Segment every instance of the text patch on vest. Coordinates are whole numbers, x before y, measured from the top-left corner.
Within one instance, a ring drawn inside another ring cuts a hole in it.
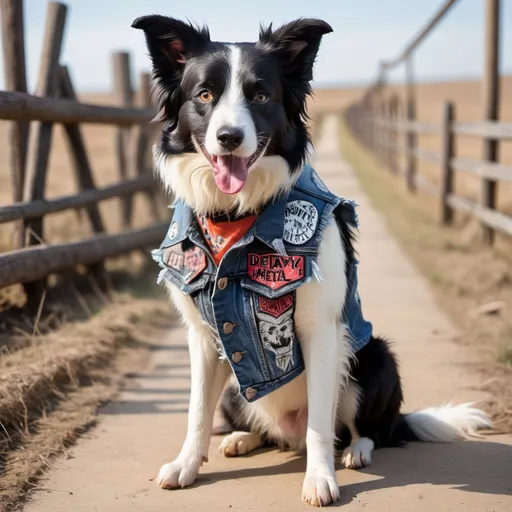
[[[296,200],[287,203],[285,213],[283,237],[286,242],[296,245],[302,245],[313,237],[316,231],[319,216],[316,208],[311,202],[300,200]]]
[[[293,308],[294,302],[293,294],[290,293],[276,299],[272,299],[262,296],[258,296],[258,309],[259,311],[270,315],[276,318],[280,317],[284,313]]]
[[[276,254],[261,254],[249,253],[248,258],[248,272],[251,279],[273,289],[277,289],[295,281],[301,280],[304,276],[304,256],[284,256]]]
[[[207,266],[206,253],[200,248],[195,246],[185,251],[182,250],[180,243],[174,246],[163,250],[163,261],[166,265],[179,273],[187,284],[191,282],[205,270]]]

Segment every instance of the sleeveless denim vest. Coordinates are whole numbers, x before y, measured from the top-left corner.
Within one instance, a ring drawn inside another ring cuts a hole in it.
[[[153,251],[153,257],[162,268],[158,281],[167,280],[193,299],[218,346],[220,354],[228,360],[240,386],[240,393],[248,401],[257,400],[295,378],[304,370],[304,363],[294,326],[295,295],[298,288],[312,279],[323,279],[316,262],[323,229],[336,217],[348,222],[352,228],[358,228],[354,202],[337,197],[330,192],[310,166],[306,165],[292,190],[266,206],[247,233],[227,251],[217,268],[191,209],[179,200],[173,204],[174,214],[166,236],[159,249]],[[367,344],[372,334],[372,324],[363,318],[357,282],[357,260],[349,262],[347,299],[342,316],[355,353]]]

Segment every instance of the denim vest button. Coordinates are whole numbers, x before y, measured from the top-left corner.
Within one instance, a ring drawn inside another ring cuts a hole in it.
[[[217,285],[220,290],[224,290],[227,286],[228,282],[228,279],[225,277],[219,279]]]
[[[228,334],[228,335],[232,333],[234,329],[235,326],[236,325],[230,322],[225,322],[223,325],[223,330],[224,334]]]
[[[238,352],[234,352],[231,357],[232,361],[235,364],[239,364],[242,360],[243,358],[243,354],[244,353],[236,351]]]
[[[257,394],[257,390],[253,388],[247,388],[245,392],[246,398],[249,400],[253,399],[256,395]]]

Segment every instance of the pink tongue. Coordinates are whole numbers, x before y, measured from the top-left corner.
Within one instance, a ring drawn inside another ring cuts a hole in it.
[[[243,187],[246,181],[248,173],[247,164],[249,159],[234,156],[232,155],[226,155],[224,156],[218,156],[216,161],[214,164],[214,175],[217,186],[223,192],[229,194],[234,194],[240,191]]]

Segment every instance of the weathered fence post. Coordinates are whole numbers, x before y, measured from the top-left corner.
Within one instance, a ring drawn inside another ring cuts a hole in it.
[[[149,123],[134,126],[130,145],[128,148],[128,173],[132,178],[148,170],[147,164],[148,162],[148,147],[150,142],[151,130]],[[151,106],[150,99],[150,92],[149,77],[148,73],[141,73],[139,83],[138,105],[143,108]],[[158,206],[157,197],[154,190],[148,190],[146,193],[148,204],[154,218],[159,220],[160,216]]]
[[[71,124],[72,123],[63,125],[66,133],[70,152],[73,162],[77,181],[80,191],[91,189],[96,189],[96,186],[79,123]],[[62,96],[66,98],[78,101],[68,69],[65,65],[60,68],[60,91]],[[101,233],[105,232],[105,227],[97,204],[87,207],[87,212],[90,222],[92,228],[95,233]],[[110,282],[103,263],[100,262],[90,266],[90,270],[95,276],[98,281],[99,287],[104,291],[109,291],[110,287]]]
[[[123,106],[133,106],[134,102],[134,95],[131,80],[130,55],[126,52],[117,52],[112,55],[113,63],[113,74],[114,92],[117,103]],[[118,172],[120,178],[124,180],[129,177],[129,150],[132,132],[131,128],[123,127],[119,127],[116,133],[116,148]],[[121,203],[122,221],[122,225],[126,228],[130,226],[132,217],[133,201],[131,196],[127,196]]]
[[[371,130],[370,126],[371,106],[371,100],[368,91],[364,96],[362,103],[362,107],[360,111],[362,118],[362,138],[364,145],[367,150],[371,147]]]
[[[417,158],[415,153],[417,145],[417,135],[409,124],[406,129],[405,146],[405,173],[407,186],[410,191],[415,191],[416,186],[415,181],[417,169]],[[405,61],[406,77],[406,117],[407,123],[412,123],[416,118],[416,99],[413,64],[412,56],[408,56]]]
[[[499,34],[500,0],[486,0],[485,43],[485,56],[483,86],[484,121],[497,121],[499,117],[499,99],[500,94],[499,85]],[[484,178],[482,182],[482,204],[485,208],[494,209],[496,205],[497,187],[497,181]],[[498,151],[499,147],[498,140],[489,138],[484,139],[483,160],[489,162],[496,162],[498,158]],[[494,230],[482,223],[483,242],[491,246],[494,241]]]
[[[399,141],[398,132],[399,134],[398,125],[399,120],[398,115],[400,101],[397,94],[393,94],[389,102],[389,115],[392,128],[391,127],[390,141],[389,166],[393,173],[398,173],[398,160],[399,150],[398,145]]]
[[[378,143],[378,127],[376,121],[377,114],[378,110],[378,98],[372,90],[371,97],[370,109],[369,122],[369,127],[371,131],[370,146],[371,151],[375,155],[377,151]]]
[[[378,153],[379,159],[384,165],[386,164],[387,140],[387,115],[386,102],[383,92],[379,96],[379,117],[378,121],[379,131],[379,151]]]
[[[139,96],[140,106],[151,108],[153,105],[151,93],[151,74],[147,72],[141,72],[139,80],[140,85]],[[157,124],[148,122],[145,126],[146,126],[148,133],[148,141],[146,146],[143,165],[149,169],[153,168],[153,162],[151,142],[160,132],[161,127]]]
[[[0,6],[2,17],[2,41],[3,49],[5,89],[9,91],[27,92],[26,67],[25,59],[24,38],[23,0],[1,0]],[[29,124],[24,121],[9,122],[9,136],[10,162],[13,190],[13,201],[18,202],[22,200]]]
[[[59,61],[65,25],[67,9],[65,5],[55,2],[49,2],[47,9],[47,15],[36,95],[41,96],[55,97],[58,93],[59,83]],[[30,138],[23,198],[26,202],[44,198],[48,162],[51,143],[53,122],[37,122],[33,124]],[[43,218],[25,222],[25,233],[28,237],[28,245],[38,244],[44,239],[43,228]],[[27,299],[34,304],[38,304],[45,285],[45,282],[31,283],[25,286]]]
[[[374,141],[374,152],[376,157],[380,159],[381,139],[381,127],[380,123],[381,113],[381,100],[380,95],[376,93],[374,96],[373,113],[372,120],[374,127],[375,140]]]
[[[26,65],[25,59],[24,34],[23,0],[1,0],[0,6],[2,18],[2,40],[4,64],[4,86],[7,91],[27,92]],[[27,143],[29,132],[29,123],[24,121],[15,121],[9,123],[8,131],[9,163],[11,171],[12,191],[13,202],[18,202],[22,200],[24,186],[27,149]],[[14,229],[13,246],[18,247],[23,246],[23,222],[17,222]]]
[[[443,106],[441,129],[441,160],[440,164],[441,170],[441,222],[444,224],[450,224],[453,220],[453,210],[447,200],[453,191],[453,173],[452,160],[454,157],[454,141],[453,124],[455,116],[455,108],[452,102],[445,102]]]

